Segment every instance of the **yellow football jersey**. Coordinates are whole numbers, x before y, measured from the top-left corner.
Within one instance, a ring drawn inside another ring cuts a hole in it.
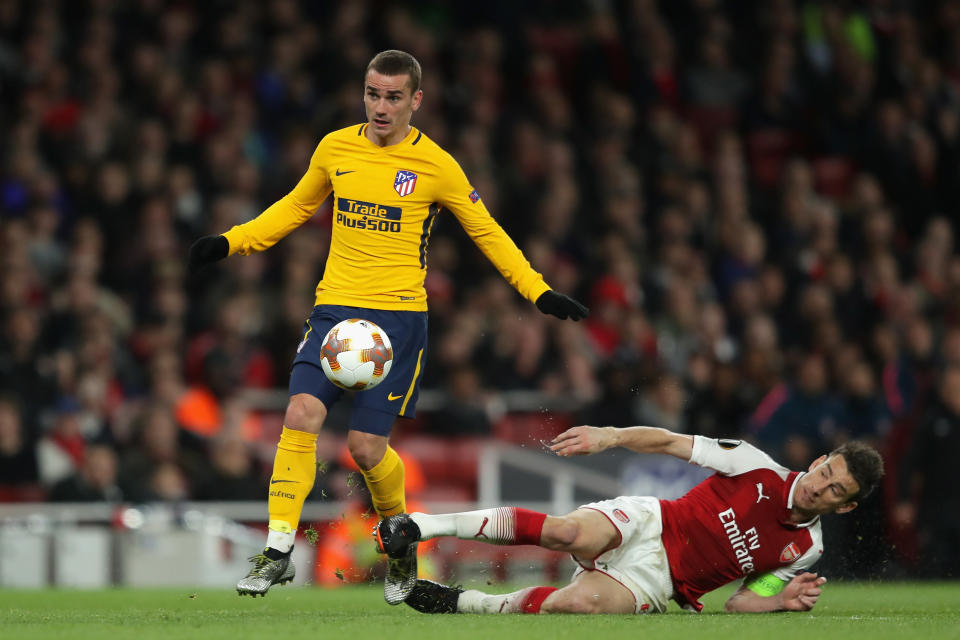
[[[497,222],[492,218],[456,160],[414,126],[400,143],[385,147],[377,146],[364,135],[365,123],[332,132],[323,138],[314,152],[308,170],[293,190],[253,220],[225,232],[232,254],[266,250],[312,216],[332,191],[334,196],[332,237],[324,275],[316,290],[316,304],[331,304],[390,310],[427,310],[425,284],[427,243],[435,218],[443,207],[453,212],[466,232],[502,274],[527,299],[533,301],[550,288]]]

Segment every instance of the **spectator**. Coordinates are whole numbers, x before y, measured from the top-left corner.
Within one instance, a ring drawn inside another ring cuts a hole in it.
[[[188,498],[190,490],[189,480],[183,470],[172,462],[164,461],[153,467],[148,477],[148,481],[145,489],[141,490],[141,500],[146,501],[179,502]]]
[[[921,568],[925,575],[960,576],[960,552],[957,544],[960,540],[960,500],[950,488],[951,469],[960,448],[960,367],[949,364],[940,376],[936,401],[917,427],[908,452],[903,461],[897,491],[898,504],[894,513],[895,522],[901,526],[916,526],[919,535]]]
[[[443,406],[436,413],[431,422],[434,426],[432,430],[434,434],[442,434],[449,429],[449,425],[456,425],[456,430],[460,433],[474,435],[490,435],[492,424],[491,416],[496,410],[492,405],[489,395],[481,386],[479,377],[475,369],[468,367],[462,367],[452,371],[447,381]]]
[[[80,405],[72,398],[65,396],[60,399],[50,417],[52,423],[37,445],[37,458],[40,480],[44,486],[49,487],[75,473],[82,467],[85,458],[87,442],[80,419]]]
[[[12,395],[0,396],[0,485],[7,486],[29,485],[36,484],[39,478],[35,450],[22,423],[22,418],[18,402]]]
[[[869,365],[865,361],[861,360],[844,367],[842,382],[842,394],[841,401],[843,405],[837,431],[833,435],[833,446],[838,446],[844,442],[855,439],[869,443],[873,446],[879,446],[891,427],[892,417],[889,410],[877,390],[875,376]]]
[[[109,445],[98,444],[87,448],[83,466],[79,471],[55,484],[50,490],[49,500],[59,502],[120,502],[122,495],[116,483],[117,477],[117,462],[115,450]]]
[[[841,417],[841,405],[828,389],[828,374],[823,357],[815,354],[807,354],[799,363],[795,381],[782,396],[781,403],[770,411],[769,419],[763,420],[764,413],[759,411],[751,418],[752,426],[760,442],[772,444],[773,455],[795,466],[801,461],[808,460],[814,451],[829,448],[828,442],[834,435]]]
[[[163,499],[189,495],[191,482],[197,479],[204,465],[198,451],[202,447],[191,434],[180,428],[171,409],[163,403],[155,403],[145,407],[141,414],[137,431],[136,446],[123,454],[119,466],[118,483],[124,496],[135,501],[149,500],[154,495],[167,496]]]
[[[216,440],[211,444],[210,458],[211,468],[201,476],[193,493],[193,497],[198,500],[260,500],[265,490],[265,483],[261,478],[250,454],[249,445],[238,437],[224,437]]]

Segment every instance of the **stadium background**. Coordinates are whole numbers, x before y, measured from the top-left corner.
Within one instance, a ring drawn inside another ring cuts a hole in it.
[[[55,501],[109,503],[263,500],[282,410],[288,368],[324,265],[330,226],[328,205],[270,252],[229,260],[192,279],[184,271],[191,240],[250,219],[292,187],[322,134],[362,120],[361,77],[368,58],[383,48],[407,49],[424,64],[424,103],[413,122],[455,155],[495,216],[554,287],[590,304],[591,317],[578,325],[548,319],[509,288],[450,217],[440,217],[429,246],[430,349],[418,419],[395,430],[397,446],[413,466],[411,493],[420,502],[472,500],[477,496],[477,450],[492,439],[531,449],[570,424],[655,425],[690,433],[750,439],[795,469],[847,438],[867,438],[883,450],[889,472],[883,489],[847,518],[827,519],[825,571],[847,577],[956,576],[960,566],[960,509],[951,471],[960,447],[960,262],[955,246],[960,164],[960,3],[953,1],[790,2],[644,1],[445,3],[105,0],[28,2],[0,1],[0,390],[0,515],[14,503]],[[323,468],[311,501],[342,503],[357,488],[342,449],[342,406],[321,441]]]

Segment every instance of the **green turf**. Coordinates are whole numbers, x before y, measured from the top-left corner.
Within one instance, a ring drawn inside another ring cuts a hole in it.
[[[383,603],[380,586],[352,586],[332,591],[306,587],[274,588],[266,598],[241,598],[231,591],[148,590],[70,591],[0,591],[0,639],[66,638],[119,640],[124,638],[177,640],[181,638],[284,640],[457,640],[462,639],[509,640],[513,638],[578,639],[596,640],[649,638],[686,640],[696,638],[782,640],[787,637],[820,640],[867,638],[871,640],[917,638],[932,640],[960,637],[960,582],[956,583],[926,583],[828,584],[819,606],[811,613],[736,615],[719,613],[728,590],[708,595],[703,615],[686,614],[673,606],[668,614],[643,616],[529,616],[421,615],[404,606],[391,607]]]

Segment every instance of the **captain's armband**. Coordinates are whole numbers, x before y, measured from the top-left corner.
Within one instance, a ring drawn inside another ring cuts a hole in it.
[[[773,596],[782,591],[787,583],[772,573],[769,572],[748,577],[743,584],[749,589],[760,596],[767,597]]]

